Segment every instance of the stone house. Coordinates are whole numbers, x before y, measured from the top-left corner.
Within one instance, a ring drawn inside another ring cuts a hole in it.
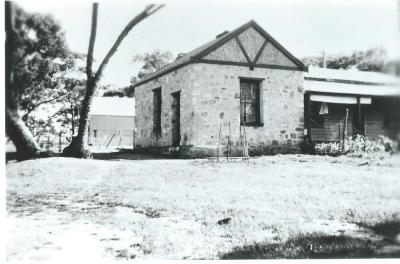
[[[260,154],[297,152],[303,139],[304,124],[303,81],[303,73],[306,67],[253,20],[234,30],[218,35],[214,40],[186,54],[165,67],[134,84],[135,107],[137,131],[137,145],[144,149],[161,150],[178,150],[184,156],[192,157],[221,155],[229,149],[231,155],[241,155],[245,142],[250,153]]]
[[[135,98],[107,97],[94,97],[92,103],[89,118],[88,138],[89,144],[93,148],[104,148],[102,149],[119,147],[124,148],[133,148],[135,139]]]

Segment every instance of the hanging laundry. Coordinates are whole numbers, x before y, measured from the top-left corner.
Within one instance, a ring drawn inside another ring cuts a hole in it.
[[[321,105],[321,107],[319,113],[320,115],[324,115],[329,113],[328,107],[327,103],[323,102]]]

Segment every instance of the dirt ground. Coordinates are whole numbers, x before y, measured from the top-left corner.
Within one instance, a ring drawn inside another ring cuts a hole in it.
[[[279,155],[268,157],[254,158],[247,161],[237,160],[218,162],[214,160],[175,160],[171,159],[139,160],[84,160],[68,158],[51,158],[6,164],[7,221],[7,260],[72,260],[86,261],[128,259],[186,259],[314,257],[387,257],[400,255],[400,231],[395,221],[400,222],[400,155],[394,155],[374,160],[344,157],[330,157],[299,155]],[[321,246],[326,244],[330,250],[333,244],[347,247],[342,255],[328,255]],[[388,223],[389,228],[377,228]]]

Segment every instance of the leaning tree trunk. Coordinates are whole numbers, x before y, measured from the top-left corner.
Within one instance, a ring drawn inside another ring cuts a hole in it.
[[[113,45],[101,63],[96,73],[94,73],[92,69],[93,59],[93,53],[97,28],[97,23],[98,3],[93,3],[92,15],[91,30],[86,66],[86,73],[87,77],[86,86],[86,91],[84,99],[81,106],[79,124],[77,136],[72,138],[71,144],[63,150],[63,155],[71,157],[84,158],[89,158],[91,154],[87,145],[89,118],[91,103],[94,92],[102,76],[102,74],[110,59],[115,53],[125,37],[126,37],[133,27],[149,16],[153,14],[165,5],[155,5],[153,4],[149,5],[140,13],[129,22],[122,31]]]
[[[36,158],[40,152],[40,148],[30,132],[27,128],[19,115],[16,101],[14,93],[14,79],[13,72],[14,66],[15,40],[14,17],[13,3],[9,1],[5,1],[5,19],[6,39],[5,50],[6,48],[5,59],[5,76],[6,88],[5,86],[6,94],[6,132],[16,147],[18,161]]]
[[[16,148],[17,154],[16,158],[19,161],[36,158],[40,155],[40,149],[37,143],[30,132],[26,127],[24,123],[21,119],[17,112],[10,109],[6,109],[6,132],[14,144]]]

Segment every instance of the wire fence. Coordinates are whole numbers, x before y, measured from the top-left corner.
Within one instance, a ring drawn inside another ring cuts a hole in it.
[[[88,144],[91,150],[94,151],[104,152],[111,151],[117,149],[133,149],[135,145],[135,131],[127,131],[102,130],[96,131],[96,135],[91,134],[88,138]],[[63,149],[69,145],[71,140],[71,136],[61,132],[57,134],[53,133],[45,132],[45,133],[38,134],[36,138],[42,151],[47,152],[62,153]]]

